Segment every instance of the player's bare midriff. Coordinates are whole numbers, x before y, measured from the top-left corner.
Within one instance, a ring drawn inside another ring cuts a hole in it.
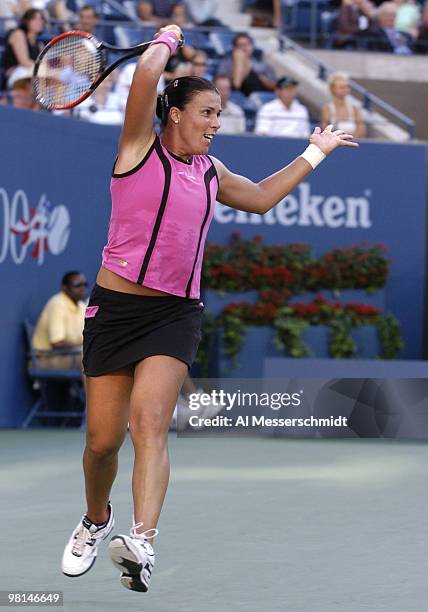
[[[98,273],[96,281],[98,285],[104,288],[119,292],[150,296],[169,296],[170,294],[143,286],[128,280],[105,268],[101,267]]]

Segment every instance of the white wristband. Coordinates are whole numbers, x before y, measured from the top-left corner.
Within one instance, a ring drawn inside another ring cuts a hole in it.
[[[310,144],[306,149],[300,156],[307,161],[312,167],[314,170],[327,156],[322,152],[320,148],[314,144]]]

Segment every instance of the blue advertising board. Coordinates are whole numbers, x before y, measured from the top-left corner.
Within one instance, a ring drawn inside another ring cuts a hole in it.
[[[1,160],[0,171],[0,272],[3,290],[0,344],[0,426],[19,426],[30,406],[29,388],[25,376],[25,346],[23,338],[23,321],[27,317],[34,321],[47,299],[59,289],[61,277],[67,270],[82,270],[92,284],[100,264],[110,211],[109,177],[116,152],[119,128],[86,124],[70,119],[0,107]],[[420,358],[422,354],[422,335],[425,268],[426,180],[426,146],[421,144],[401,145],[365,143],[357,150],[338,150],[272,211],[263,217],[251,215],[217,205],[208,240],[224,243],[235,230],[245,236],[262,235],[268,243],[309,242],[317,254],[333,247],[355,244],[365,241],[384,243],[392,262],[391,276],[386,291],[386,306],[401,320],[406,344],[403,358]],[[219,136],[212,146],[212,153],[217,156],[234,172],[259,180],[285,165],[303,150],[306,144],[303,140],[249,137]]]

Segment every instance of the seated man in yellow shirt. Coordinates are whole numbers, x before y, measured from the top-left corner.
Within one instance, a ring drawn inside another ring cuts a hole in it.
[[[32,339],[33,346],[36,350],[75,349],[77,356],[69,355],[47,355],[39,358],[38,366],[43,367],[60,368],[81,367],[81,352],[83,341],[82,333],[84,324],[85,305],[83,301],[85,297],[88,284],[83,273],[72,271],[63,275],[61,291],[53,296],[46,304],[38,320]]]

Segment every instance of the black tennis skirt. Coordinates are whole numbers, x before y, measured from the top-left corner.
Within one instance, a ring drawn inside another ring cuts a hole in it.
[[[198,299],[190,299],[174,296],[144,296],[114,291],[95,284],[86,310],[83,337],[83,366],[85,374],[89,376],[98,376],[131,366],[147,357],[157,355],[168,355],[183,361],[190,368],[194,360],[201,337],[201,329],[203,305]]]

